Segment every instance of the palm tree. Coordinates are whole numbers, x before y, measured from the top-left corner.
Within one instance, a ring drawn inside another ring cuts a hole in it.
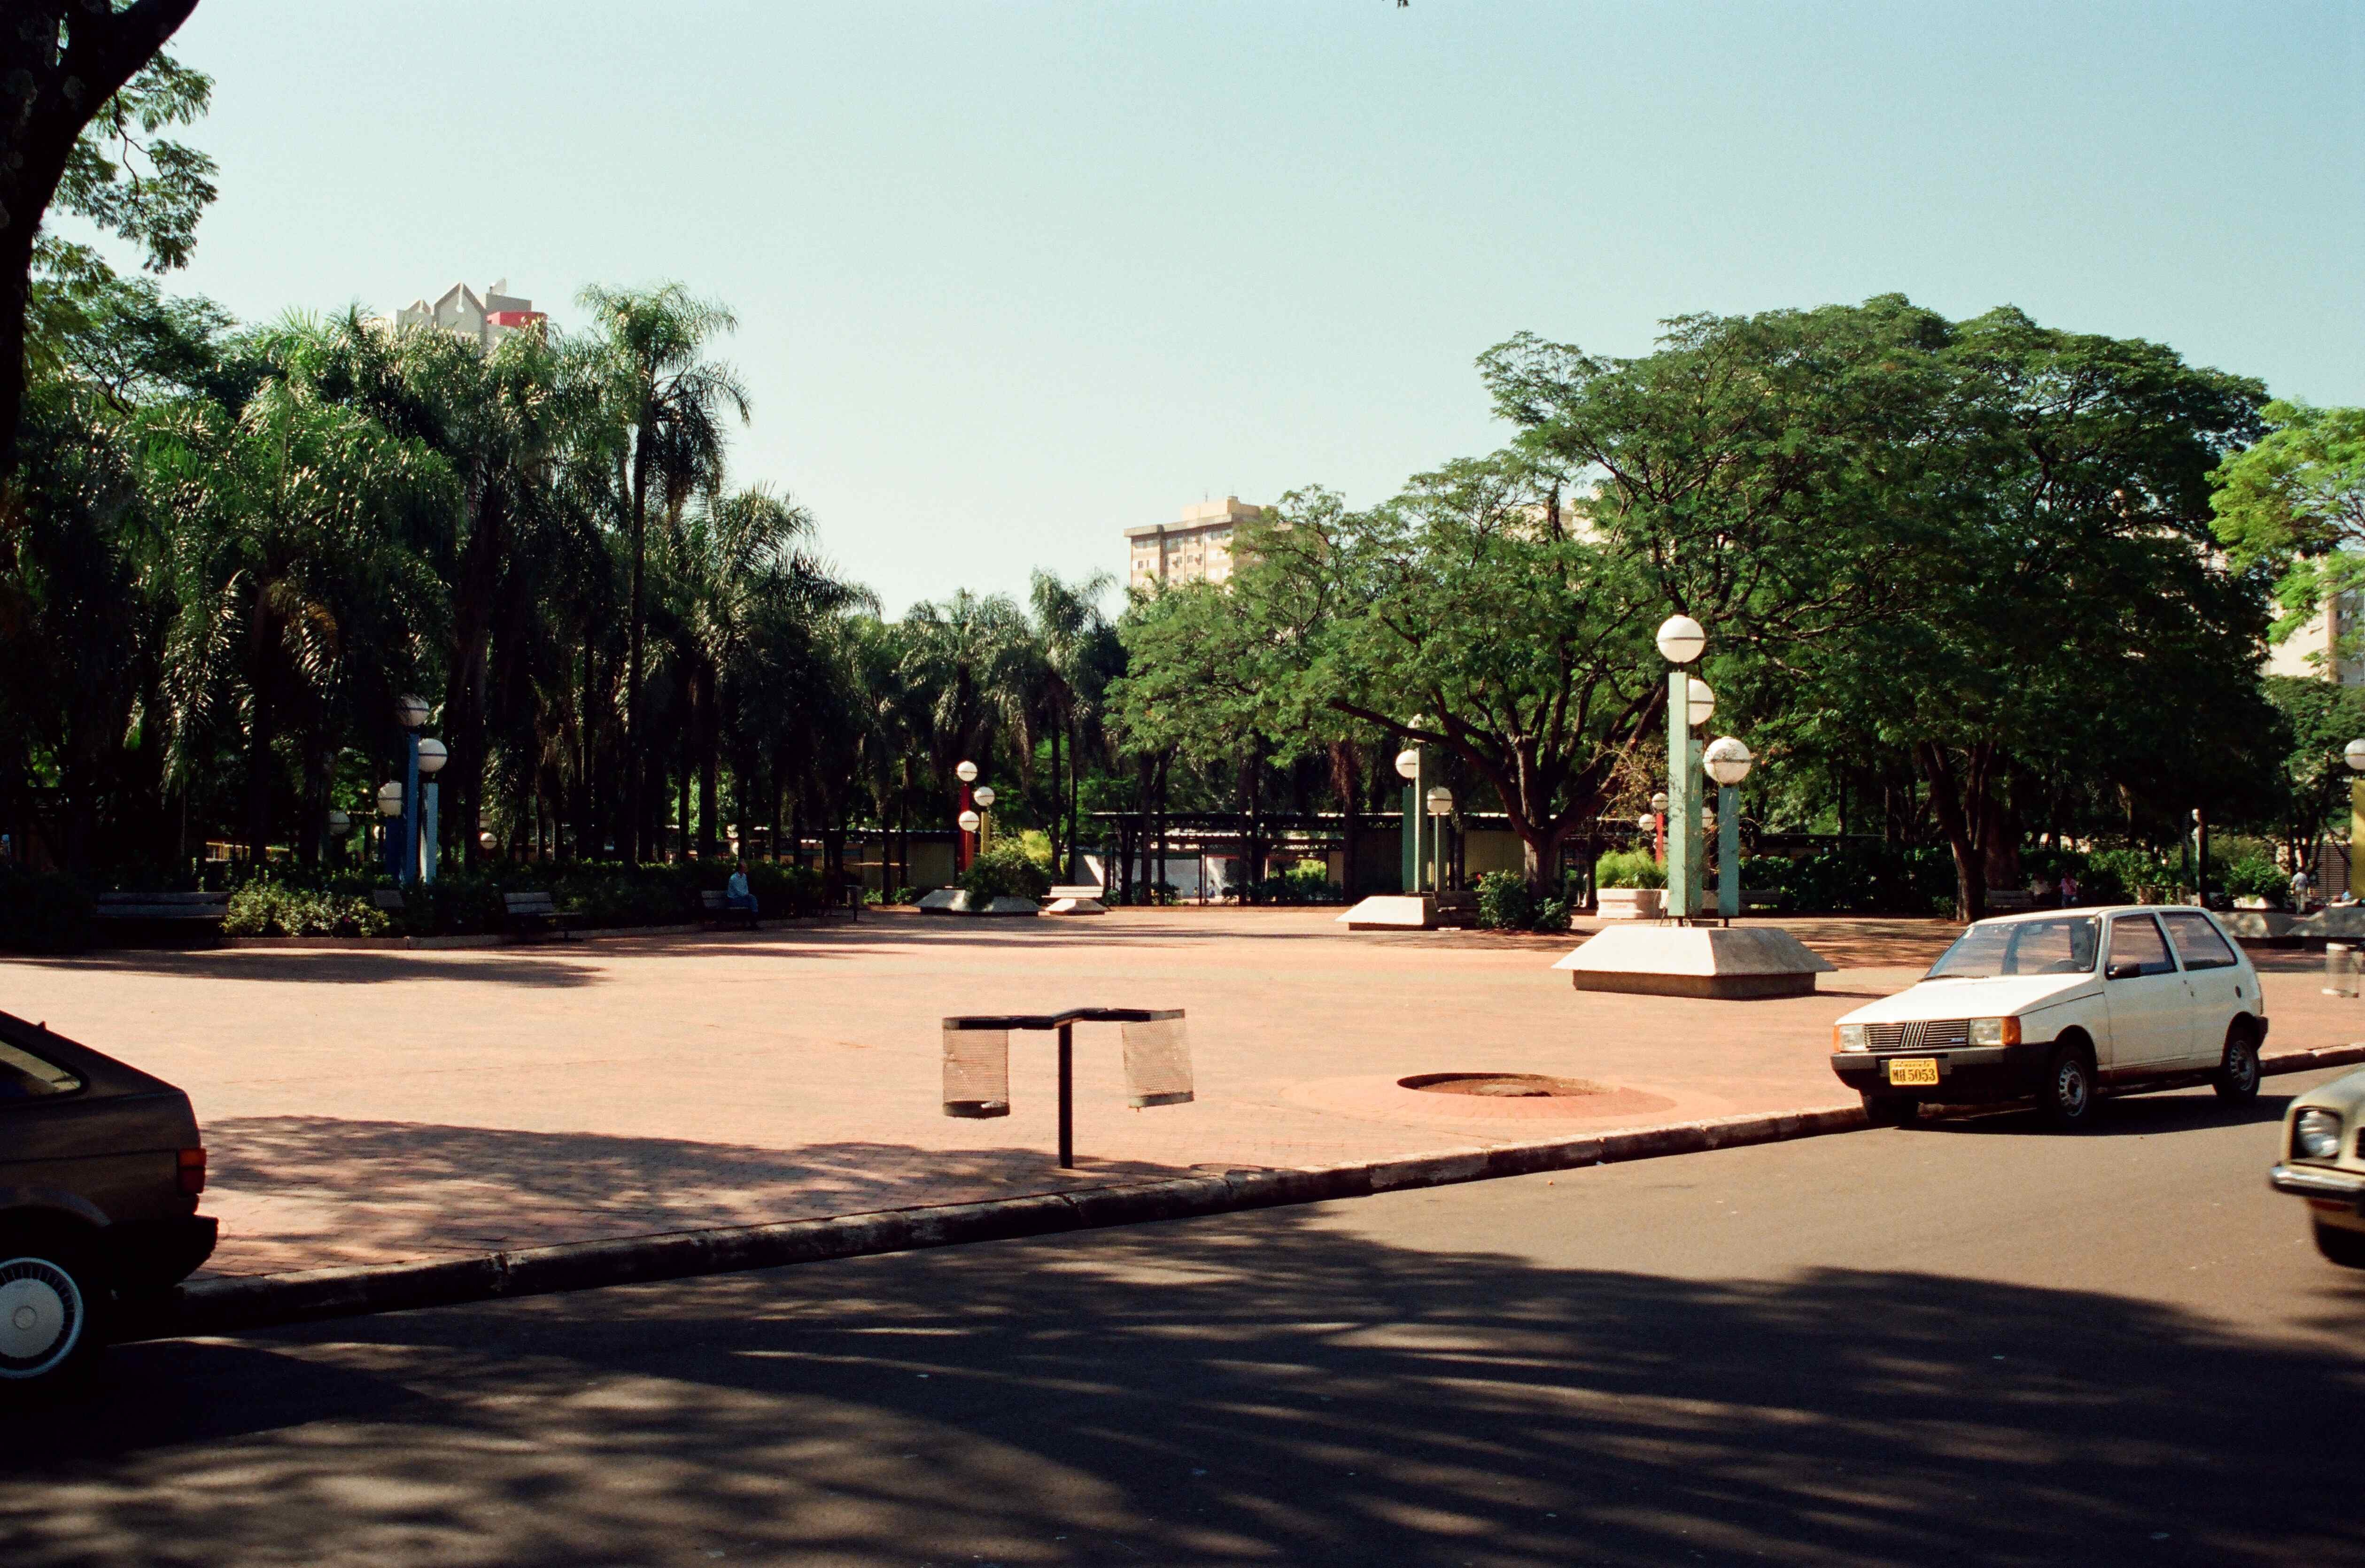
[[[934,782],[944,798],[952,796],[955,767],[963,759],[975,760],[990,776],[997,746],[1006,745],[1024,771],[1031,768],[1034,672],[1037,661],[1027,621],[1014,600],[1004,595],[978,596],[964,588],[942,604],[925,601],[913,606],[903,620],[907,638],[902,675],[905,682],[926,695],[925,748]]]
[[[1115,586],[1111,575],[1100,572],[1079,585],[1065,584],[1056,574],[1037,571],[1030,583],[1035,636],[1041,658],[1038,701],[1051,741],[1054,790],[1061,790],[1063,745],[1066,757],[1064,799],[1053,814],[1049,834],[1054,863],[1063,879],[1072,876],[1071,860],[1079,825],[1082,752],[1086,727],[1097,725],[1109,680],[1122,670],[1122,646],[1097,602]]]
[[[308,818],[300,842],[312,844],[336,729],[356,725],[383,733],[391,720],[357,698],[382,695],[387,683],[422,668],[444,610],[443,589],[418,542],[420,518],[449,503],[450,469],[417,443],[396,439],[361,412],[320,401],[297,378],[267,378],[238,414],[207,401],[176,406],[151,418],[141,430],[149,484],[175,521],[169,548],[179,611],[171,630],[167,666],[176,765],[185,767],[200,738],[235,722],[244,733],[246,798],[243,835],[254,861],[263,859],[270,838],[275,742],[292,728],[302,741]]]
[[[586,289],[580,302],[593,314],[595,337],[583,353],[582,370],[597,387],[605,416],[604,454],[612,465],[614,499],[622,510],[628,554],[627,660],[624,678],[625,810],[620,848],[628,861],[638,857],[649,817],[645,773],[649,758],[643,688],[647,610],[645,591],[647,528],[652,503],[675,517],[694,495],[719,483],[727,412],[748,419],[746,391],[728,366],[704,358],[710,342],[736,328],[735,319],[720,305],[695,299],[678,283],[648,290]]]

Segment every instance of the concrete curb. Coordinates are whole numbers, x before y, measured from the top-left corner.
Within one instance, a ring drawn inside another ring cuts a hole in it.
[[[505,933],[425,936],[338,937],[334,936],[224,936],[217,945],[230,948],[297,951],[308,950],[453,950],[521,946],[565,946],[570,942],[695,934],[716,929],[701,922],[645,926],[579,929],[564,937],[550,934],[518,935]],[[770,916],[757,921],[757,929],[768,930],[853,924],[825,916]]]
[[[609,1239],[443,1259],[201,1281],[186,1284],[118,1325],[117,1340],[233,1333],[286,1324],[566,1292],[1315,1203],[1799,1139],[1865,1127],[1862,1107],[1851,1104],[1700,1121],[1518,1145],[1462,1148],[1402,1159],[1296,1170],[1248,1170],[954,1204]],[[2275,1054],[2260,1065],[2270,1075],[2365,1061],[2365,1044]]]

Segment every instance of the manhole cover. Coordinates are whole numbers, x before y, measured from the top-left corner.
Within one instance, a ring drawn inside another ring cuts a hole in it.
[[[1602,1095],[1613,1092],[1608,1087],[1587,1081],[1527,1073],[1449,1072],[1417,1075],[1397,1080],[1400,1087],[1431,1093],[1514,1099],[1564,1099]]]

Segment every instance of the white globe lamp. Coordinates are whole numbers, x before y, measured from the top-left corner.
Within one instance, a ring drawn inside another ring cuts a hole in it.
[[[1712,689],[1702,680],[1695,677],[1687,680],[1687,722],[1694,727],[1704,725],[1713,715],[1715,705],[1715,696]]]
[[[972,791],[972,798],[976,805],[981,809],[989,809],[995,803],[996,794],[991,786],[979,786]]]
[[[1705,649],[1706,636],[1704,629],[1698,622],[1687,615],[1677,614],[1669,618],[1660,626],[1655,635],[1656,646],[1667,661],[1677,666],[1689,664],[1698,657]]]
[[[418,741],[418,767],[422,777],[432,777],[441,770],[448,759],[448,750],[442,741],[428,736]]]
[[[981,819],[978,812],[972,810],[964,810],[957,818],[958,824],[962,831],[968,833],[976,833],[981,823]]]
[[[964,783],[973,783],[979,775],[979,769],[972,761],[963,760],[958,764],[954,771],[958,778]]]
[[[1703,767],[1708,776],[1720,785],[1737,786],[1746,778],[1754,761],[1745,745],[1734,737],[1725,736],[1711,742],[1703,752]]]

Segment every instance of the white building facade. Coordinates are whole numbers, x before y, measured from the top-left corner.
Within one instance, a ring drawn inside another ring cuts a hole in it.
[[[1234,537],[1239,525],[1263,518],[1266,509],[1230,497],[1184,507],[1179,521],[1126,529],[1129,555],[1127,583],[1130,588],[1145,591],[1198,582],[1221,583],[1228,580],[1234,569]]]
[[[432,304],[422,297],[399,309],[393,318],[396,328],[432,327],[474,340],[486,351],[514,331],[541,328],[546,321],[546,314],[534,310],[531,299],[507,294],[505,278],[498,281],[480,297],[466,285],[455,283]]]

